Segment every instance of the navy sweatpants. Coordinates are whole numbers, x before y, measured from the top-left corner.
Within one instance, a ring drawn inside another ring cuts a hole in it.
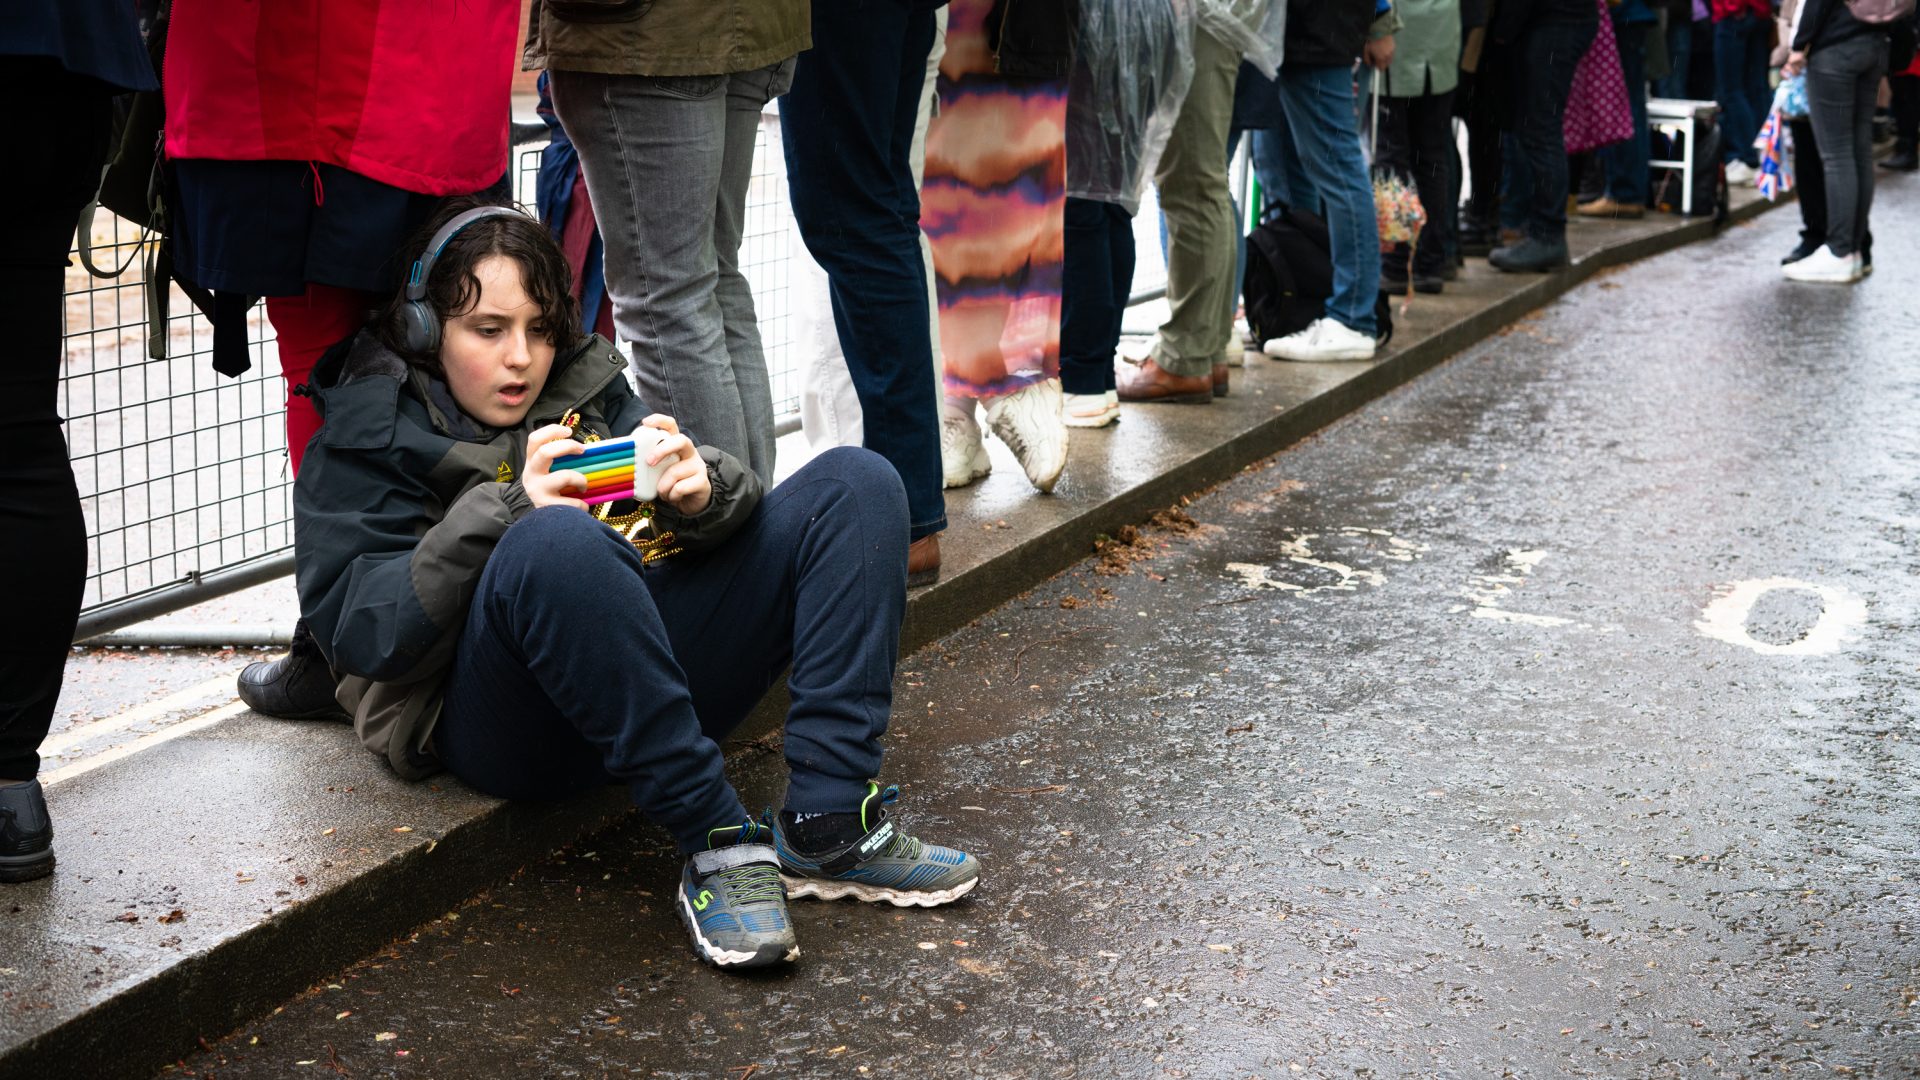
[[[684,853],[704,849],[708,829],[742,822],[747,812],[723,775],[719,741],[735,728],[789,663],[791,704],[783,742],[791,773],[785,808],[802,813],[854,810],[879,770],[905,602],[907,507],[901,481],[886,460],[863,448],[830,449],[769,493],[740,531],[713,551],[675,555],[647,567],[629,542],[577,509],[539,508],[507,529],[482,574],[448,680],[443,715],[433,734],[435,752],[454,775],[483,792],[510,799],[555,799],[609,783],[626,783],[639,809],[671,833]]]

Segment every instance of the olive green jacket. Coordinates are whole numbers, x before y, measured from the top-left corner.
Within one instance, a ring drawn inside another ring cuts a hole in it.
[[[525,71],[545,69],[653,76],[707,76],[751,71],[782,61],[811,47],[811,0],[539,0],[532,7],[523,64]]]

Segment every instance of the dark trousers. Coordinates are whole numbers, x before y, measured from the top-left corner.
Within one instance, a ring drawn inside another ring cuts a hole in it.
[[[1920,76],[1895,74],[1888,80],[1891,94],[1891,110],[1894,122],[1896,150],[1913,151],[1920,145]]]
[[[1598,153],[1605,173],[1605,195],[1616,203],[1643,205],[1648,201],[1650,183],[1650,157],[1646,67],[1648,33],[1654,26],[1650,23],[1631,23],[1614,16],[1613,27],[1632,114],[1633,134],[1628,140],[1602,148]]]
[[[1108,202],[1070,197],[1065,200],[1063,278],[1060,338],[1060,364],[1063,389],[1072,394],[1100,394],[1116,388],[1114,361],[1136,261],[1132,219],[1123,206]]]
[[[0,204],[14,208],[0,252],[0,314],[11,359],[0,359],[0,458],[6,473],[0,485],[0,565],[9,568],[5,618],[0,619],[0,780],[26,780],[38,775],[38,747],[50,728],[83,595],[87,564],[86,529],[57,409],[62,347],[64,279],[78,215],[98,186],[108,140],[111,100],[94,80],[70,77],[56,64],[11,58],[0,69],[0,92],[14,109],[54,136],[40,141],[38,151],[0,172]]]
[[[1889,45],[1886,34],[1870,33],[1848,38],[1808,53],[1806,87],[1811,124],[1817,135],[1824,174],[1827,229],[1826,244],[1835,256],[1852,255],[1861,245],[1867,228],[1873,195],[1872,120],[1878,86],[1887,66]]]
[[[1466,95],[1461,111],[1468,127],[1467,171],[1470,175],[1471,186],[1468,192],[1467,217],[1476,228],[1491,229],[1497,224],[1502,168],[1501,103],[1502,81],[1489,77],[1484,67],[1480,73],[1462,73],[1458,94]]]
[[[1810,248],[1817,248],[1827,241],[1826,184],[1823,163],[1813,125],[1807,117],[1787,120],[1792,142],[1793,166],[1798,197],[1796,201],[1802,217],[1801,240]],[[1865,261],[1871,263],[1872,234],[1869,228],[1862,236],[1860,251]]]
[[[1413,272],[1421,276],[1439,275],[1446,266],[1455,213],[1452,172],[1453,165],[1452,132],[1453,91],[1416,97],[1382,97],[1377,155],[1382,163],[1405,170],[1413,176],[1427,218],[1412,252]],[[1404,276],[1408,269],[1409,251],[1404,243],[1383,256],[1383,268],[1389,275]]]
[[[1713,25],[1713,47],[1716,101],[1722,106],[1724,131],[1727,141],[1726,162],[1739,161],[1758,167],[1758,151],[1752,146],[1770,108],[1771,94],[1767,85],[1770,22],[1749,11],[1718,20]]]
[[[1559,242],[1565,238],[1568,167],[1563,131],[1564,117],[1574,71],[1598,29],[1598,11],[1582,8],[1576,13],[1539,13],[1520,40],[1515,62],[1517,97],[1516,142],[1522,159],[1514,164],[1528,172],[1523,189],[1527,195],[1526,232],[1538,240]]]
[[[741,530],[711,552],[675,555],[646,567],[628,541],[577,509],[538,509],[507,529],[482,574],[453,663],[433,748],[452,774],[483,792],[508,799],[553,800],[610,783],[625,783],[640,810],[672,834],[683,853],[704,849],[707,830],[743,821],[746,812],[723,773],[719,741],[735,728],[790,663],[790,703],[783,743],[791,774],[785,806],[799,813],[855,810],[881,763],[880,738],[887,728],[906,586],[906,502],[896,475],[883,459],[861,448],[830,448],[768,494]]]
[[[800,56],[790,92],[780,99],[783,144],[795,221],[811,255],[827,273],[834,323],[863,416],[865,445],[893,464],[906,489],[912,538],[917,539],[946,527],[925,269],[919,244],[919,198],[910,167],[910,148],[935,25],[933,11],[898,0],[835,0],[812,6],[812,48]]]

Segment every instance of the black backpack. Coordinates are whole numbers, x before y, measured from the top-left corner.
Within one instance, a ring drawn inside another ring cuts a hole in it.
[[[1725,223],[1730,212],[1730,197],[1723,164],[1725,137],[1717,123],[1710,121],[1697,121],[1692,128],[1699,141],[1695,154],[1691,216],[1711,216],[1716,226]],[[1681,213],[1683,174],[1678,167],[1653,169],[1651,205],[1665,212]],[[1676,160],[1681,159],[1687,132],[1671,136],[1656,130],[1650,133],[1652,155],[1657,160]]]
[[[1323,315],[1332,290],[1332,272],[1328,226],[1318,215],[1284,206],[1271,206],[1264,213],[1260,224],[1247,236],[1248,254],[1242,287],[1246,316],[1251,330],[1261,343],[1301,331]],[[1383,293],[1376,297],[1377,342],[1384,347],[1393,335],[1390,301]]]

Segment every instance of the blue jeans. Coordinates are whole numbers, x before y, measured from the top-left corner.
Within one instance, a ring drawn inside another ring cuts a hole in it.
[[[1361,146],[1352,69],[1345,66],[1289,64],[1280,68],[1279,91],[1300,172],[1323,202],[1330,235],[1334,288],[1324,313],[1353,330],[1372,335],[1378,332],[1374,311],[1378,294],[1380,271],[1379,237],[1370,174]]]
[[[1715,96],[1723,111],[1725,136],[1727,140],[1726,162],[1741,161],[1751,166],[1758,167],[1758,152],[1752,145],[1770,108],[1770,95],[1767,87],[1769,22],[1748,11],[1714,22]]]
[[[1613,202],[1643,205],[1648,201],[1650,182],[1650,160],[1647,104],[1646,41],[1651,23],[1626,23],[1615,15],[1613,24],[1633,120],[1633,134],[1628,140],[1602,148],[1599,152],[1606,178],[1605,193]]]
[[[898,472],[907,492],[911,538],[918,539],[946,528],[925,268],[919,243],[919,197],[910,168],[909,153],[935,27],[933,11],[893,0],[837,0],[812,7],[813,48],[800,56],[790,92],[779,100],[793,217],[807,248],[827,274],[835,326],[863,416],[865,445],[887,459]]]
[[[1059,349],[1063,391],[1075,394],[1099,394],[1116,388],[1114,361],[1136,261],[1132,217],[1118,204],[1069,196],[1065,201],[1063,243],[1063,279]]]
[[[555,506],[536,510],[506,530],[482,572],[447,680],[443,713],[432,735],[435,752],[455,777],[483,792],[507,799],[552,800],[623,782],[641,811],[672,834],[683,853],[705,849],[707,829],[741,822],[747,814],[723,772],[719,740],[735,729],[790,662],[791,699],[783,742],[791,773],[785,808],[801,813],[856,810],[868,780],[879,773],[906,590],[906,506],[898,479],[884,460],[864,449],[836,446],[771,491],[738,532],[712,551],[675,555],[649,566],[623,537],[579,510]]]

